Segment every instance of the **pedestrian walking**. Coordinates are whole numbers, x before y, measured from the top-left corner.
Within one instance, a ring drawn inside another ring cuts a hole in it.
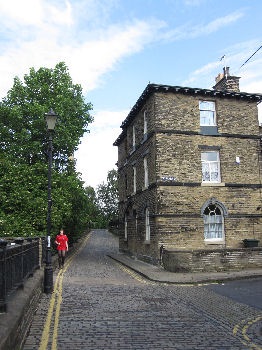
[[[57,245],[58,256],[59,268],[61,268],[64,266],[66,251],[68,251],[68,238],[63,229],[61,229],[59,233],[56,237],[55,242]]]

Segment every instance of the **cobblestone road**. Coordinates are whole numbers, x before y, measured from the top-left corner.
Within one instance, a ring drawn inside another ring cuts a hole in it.
[[[237,303],[202,286],[182,286],[153,283],[146,280],[109,258],[107,254],[118,250],[118,244],[117,239],[105,230],[94,230],[90,236],[77,254],[67,261],[67,265],[63,272],[55,271],[56,282],[55,291],[52,295],[43,295],[24,346],[24,350],[44,349],[61,350],[83,349],[92,350],[127,350],[132,349],[136,350],[191,349],[220,349],[262,349],[261,340],[261,328],[258,329],[256,321],[261,319],[261,311],[243,304]]]

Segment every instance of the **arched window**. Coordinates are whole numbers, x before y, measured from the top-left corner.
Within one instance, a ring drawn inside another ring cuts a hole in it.
[[[202,208],[201,213],[203,217],[204,221],[204,238],[206,242],[214,243],[218,242],[219,243],[223,241],[224,241],[224,216],[228,214],[227,213],[226,208],[214,198],[213,198],[208,201],[205,204]]]

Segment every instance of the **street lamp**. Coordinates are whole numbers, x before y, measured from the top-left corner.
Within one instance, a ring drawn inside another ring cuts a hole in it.
[[[46,249],[46,261],[44,273],[44,293],[52,293],[53,289],[53,273],[51,253],[51,209],[52,205],[51,190],[51,186],[52,164],[52,152],[53,148],[52,141],[53,132],[55,127],[57,116],[51,108],[48,113],[45,113],[46,120],[48,133],[48,196],[47,219],[47,226]]]

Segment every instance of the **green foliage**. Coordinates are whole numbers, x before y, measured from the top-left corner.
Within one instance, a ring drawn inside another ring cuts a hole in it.
[[[15,164],[6,157],[5,158],[1,157],[0,162],[0,228],[1,236],[19,236],[42,235],[45,233],[46,211],[46,191],[45,187],[47,174],[45,166],[43,164],[39,163],[29,167],[24,164]]]
[[[73,240],[86,229],[95,208],[95,204],[90,202],[90,197],[81,180],[70,157],[78,147],[81,138],[92,119],[89,113],[92,107],[90,103],[85,103],[80,85],[73,84],[67,68],[62,61],[53,69],[41,68],[37,71],[31,67],[29,74],[25,75],[23,81],[17,78],[14,79],[14,85],[0,104],[0,130],[1,134],[0,147],[0,236],[37,236],[46,234],[47,200],[47,134],[44,114],[52,108],[59,116],[53,137],[52,204],[52,212],[53,236],[63,226]]]
[[[117,171],[114,169],[108,172],[107,179],[107,183],[103,183],[98,186],[97,190],[98,204],[101,212],[102,224],[106,227],[110,226],[112,223],[116,223],[118,218],[118,200],[117,177]]]
[[[92,107],[90,103],[85,103],[81,86],[73,83],[67,68],[63,62],[56,65],[54,69],[41,68],[37,71],[33,68],[30,69],[30,74],[24,76],[24,83],[16,77],[14,80],[14,85],[0,105],[0,122],[3,126],[5,138],[2,142],[3,149],[9,147],[10,152],[14,157],[18,157],[29,164],[45,160],[46,146],[45,140],[46,136],[46,126],[44,114],[52,108],[59,116],[55,131],[54,144],[54,156],[56,168],[61,169],[67,166],[69,156],[72,155],[77,148],[80,140],[87,128],[88,123],[93,122],[89,112]]]

